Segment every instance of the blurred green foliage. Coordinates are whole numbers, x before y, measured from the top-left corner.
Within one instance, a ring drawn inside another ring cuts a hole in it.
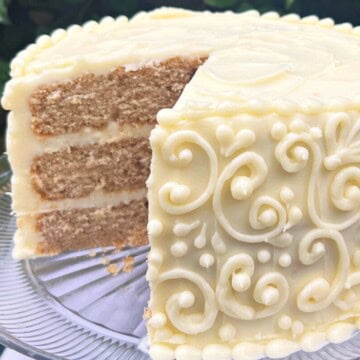
[[[9,62],[17,52],[33,41],[41,34],[48,33],[59,27],[65,27],[75,23],[82,23],[90,19],[99,19],[106,15],[117,16],[121,14],[131,16],[141,10],[149,10],[161,6],[172,6],[200,10],[207,9],[217,11],[227,10],[242,11],[252,9],[256,9],[262,12],[274,10],[282,14],[295,12],[303,16],[315,14],[321,17],[332,17],[338,22],[350,22],[356,25],[360,23],[360,0],[221,0],[0,0],[0,94],[8,78]],[[0,107],[0,134],[4,133],[6,113]]]

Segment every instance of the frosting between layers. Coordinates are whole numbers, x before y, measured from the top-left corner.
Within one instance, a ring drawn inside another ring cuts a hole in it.
[[[106,192],[102,190],[96,190],[87,196],[79,198],[59,200],[44,200],[37,192],[33,190],[31,183],[27,178],[18,178],[14,176],[11,181],[13,194],[12,197],[12,205],[15,210],[17,215],[22,215],[32,213],[39,213],[54,210],[62,210],[78,208],[85,208],[94,206],[99,207],[116,205],[123,202],[125,203],[134,199],[146,198],[146,190],[145,188],[134,190],[127,190],[116,192]]]
[[[129,137],[148,137],[152,126],[130,127],[119,127],[117,123],[111,123],[105,128],[101,130],[88,129],[76,134],[70,134],[54,137],[39,138],[31,130],[29,119],[31,115],[25,100],[18,104],[17,111],[9,114],[7,134],[7,147],[9,160],[13,168],[12,187],[13,196],[12,207],[18,214],[22,214],[34,211],[47,211],[53,209],[64,209],[68,208],[93,206],[97,204],[101,206],[111,203],[121,201],[117,194],[111,194],[100,191],[80,199],[68,199],[60,201],[45,201],[41,197],[32,187],[31,182],[30,170],[33,158],[46,152],[52,152],[64,149],[70,146],[79,146],[93,143],[99,144],[118,140]],[[26,150],[25,152],[23,144],[25,138],[26,140]]]
[[[18,213],[18,220],[21,225],[17,228],[14,238],[15,247],[14,245],[13,256],[17,259],[22,259],[35,256],[38,256],[37,251],[37,246],[42,240],[42,236],[36,228],[36,217],[39,213],[54,210],[64,210],[77,208],[77,209],[94,207],[97,208],[101,208],[107,206],[115,206],[124,203],[128,203],[134,200],[140,200],[146,198],[146,189],[142,189],[129,192],[110,193],[104,193],[101,191],[96,191],[87,197],[80,199],[69,199],[61,201],[56,201],[54,204],[49,202],[46,207],[42,202],[39,208],[34,208],[39,212],[36,214],[29,214],[25,207],[27,202],[29,202],[28,192],[25,187],[24,194],[24,198],[21,198],[22,193],[19,194],[19,199],[23,199],[24,203],[19,204],[25,211]]]

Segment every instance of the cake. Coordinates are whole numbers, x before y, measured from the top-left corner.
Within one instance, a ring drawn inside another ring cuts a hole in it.
[[[13,204],[18,220],[14,255],[20,257],[54,254],[68,250],[98,246],[137,246],[150,241],[147,278],[151,288],[148,325],[151,357],[155,360],[204,360],[280,358],[300,350],[316,351],[328,342],[342,343],[360,324],[360,150],[360,29],[347,24],[335,25],[332,20],[292,15],[281,17],[273,12],[260,15],[255,11],[240,14],[199,12],[164,8],[148,13],[140,13],[132,19],[107,19],[57,31],[50,37],[42,37],[17,57],[12,64],[12,79],[6,87],[2,105],[9,110],[8,151],[14,174],[12,181]]]

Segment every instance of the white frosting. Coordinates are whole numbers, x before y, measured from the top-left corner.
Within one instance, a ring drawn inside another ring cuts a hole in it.
[[[203,360],[228,358],[239,359],[280,358],[299,350],[316,351],[328,342],[340,342],[350,335],[359,316],[360,283],[358,234],[360,217],[359,172],[360,113],[358,100],[347,92],[354,84],[344,69],[350,68],[354,58],[345,59],[358,45],[358,40],[346,26],[334,30],[330,21],[318,22],[314,17],[303,21],[294,15],[281,20],[295,32],[262,34],[261,40],[256,32],[238,41],[238,47],[214,51],[189,84],[173,109],[162,110],[158,115],[159,124],[150,137],[153,150],[152,174],[149,189],[150,219],[155,218],[170,227],[186,223],[190,228],[180,237],[193,249],[175,263],[172,256],[157,268],[158,278],[150,282],[152,289],[151,308],[161,312],[184,291],[192,292],[191,306],[177,310],[177,316],[171,320],[172,331],[189,335],[186,345],[200,349]],[[162,249],[169,254],[165,245],[177,234],[168,232],[156,238],[150,236],[152,251]],[[179,202],[171,199],[172,190],[186,188],[186,193]],[[201,266],[202,254],[211,254],[215,260],[211,267]],[[170,271],[173,282],[157,280]],[[325,40],[325,30],[334,35],[335,42]],[[149,326],[150,339],[157,344],[153,328]],[[247,17],[248,21],[263,21],[255,15]],[[347,41],[338,39],[341,30],[341,36],[352,37]],[[294,41],[280,41],[284,35]],[[267,14],[266,19],[276,20]],[[213,295],[217,300],[214,308]]]
[[[278,321],[278,325],[280,329],[285,330],[286,330],[290,329],[292,325],[292,321],[291,317],[290,317],[286,315],[282,315]]]
[[[268,262],[271,258],[271,255],[269,251],[264,249],[262,250],[260,250],[257,254],[257,258],[259,262],[264,263]]]
[[[176,241],[171,247],[171,254],[176,257],[181,257],[185,255],[187,253],[188,249],[188,245],[183,241]]]
[[[359,315],[360,275],[357,256],[350,258],[357,251],[360,214],[360,154],[360,30],[345,24],[335,26],[331,19],[320,20],[313,16],[302,19],[292,14],[281,18],[275,13],[260,15],[256,12],[210,14],[171,9],[162,9],[140,14],[130,21],[123,17],[115,20],[110,18],[54,32],[50,37],[44,36],[16,57],[11,66],[13,78],[6,87],[2,105],[11,111],[8,136],[8,146],[14,171],[15,205],[18,212],[51,208],[36,201],[25,181],[32,157],[64,143],[78,142],[76,137],[67,136],[44,145],[31,133],[28,97],[38,85],[73,77],[90,71],[96,74],[109,72],[120,65],[132,70],[176,56],[208,57],[187,86],[174,108],[161,110],[158,115],[159,126],[150,135],[153,151],[152,174],[148,182],[150,215],[149,232],[152,247],[147,276],[152,289],[151,307],[156,319],[149,322],[152,358],[156,360],[185,359],[256,359],[266,356],[276,358],[286,356],[298,350],[315,351],[328,341],[339,342],[349,336]],[[35,241],[29,220],[28,230],[20,230],[15,236],[23,255],[30,255]],[[98,135],[91,131],[80,142],[109,141],[110,131]],[[30,145],[26,154],[19,150],[25,137]],[[63,203],[64,208],[76,205]]]
[[[11,65],[13,77],[17,80],[27,77],[34,77],[52,72],[93,71],[121,64],[126,65],[128,70],[134,70],[143,64],[182,54],[190,56],[205,56],[211,53],[210,59],[195,78],[201,78],[200,87],[196,87],[199,95],[207,100],[209,95],[222,93],[225,98],[237,99],[243,102],[254,98],[252,106],[255,110],[261,107],[255,98],[274,100],[286,96],[286,101],[278,102],[278,108],[288,112],[294,103],[305,111],[318,111],[323,101],[328,107],[334,97],[353,98],[353,94],[360,94],[358,57],[360,53],[358,31],[349,25],[334,26],[329,19],[320,21],[315,17],[301,19],[296,16],[286,16],[280,19],[276,16],[266,14],[262,17],[257,13],[234,14],[230,12],[214,14],[163,8],[153,12],[140,14],[130,21],[123,17],[115,20],[108,18],[100,23],[90,22],[81,27],[72,25],[67,31],[57,30],[50,36],[41,36],[35,45],[30,46],[16,57]],[[9,91],[3,103],[11,104],[11,96]],[[205,36],[209,28],[217,30],[211,32],[212,36]],[[15,87],[19,84],[15,81],[10,85]],[[234,64],[241,64],[235,71]]]
[[[111,193],[105,193],[101,190],[97,190],[85,197],[78,199],[67,199],[55,201],[45,201],[33,188],[31,182],[30,169],[33,157],[47,152],[51,152],[67,148],[69,146],[74,146],[92,143],[103,143],[109,141],[115,141],[130,136],[146,137],[150,131],[150,127],[146,126],[132,129],[128,128],[119,129],[117,125],[111,124],[106,128],[102,130],[88,130],[77,136],[71,135],[65,135],[54,138],[40,139],[35,136],[28,127],[24,125],[17,119],[13,119],[11,114],[8,122],[7,143],[8,156],[13,170],[12,185],[12,208],[19,214],[25,214],[33,212],[40,212],[55,209],[66,209],[78,207],[100,206],[117,204],[122,201],[126,201],[127,196],[125,192]],[[27,138],[27,151],[24,151],[22,143]],[[145,194],[143,190],[142,197]],[[132,195],[129,195],[130,200]]]
[[[22,259],[30,257],[39,256],[36,251],[38,243],[42,241],[42,235],[37,231],[35,214],[25,214],[18,214],[18,223],[21,224],[16,231],[14,238],[15,246],[13,252],[13,256],[17,259]],[[93,193],[88,197],[75,201],[77,199],[66,200],[63,202],[58,202],[56,210],[60,210],[63,208],[70,208],[74,207],[79,208],[88,208],[90,203],[94,207],[115,206],[123,203],[127,203],[133,200],[142,200],[146,195],[146,189],[142,189],[138,191],[114,193],[108,194],[98,191]],[[51,206],[47,210],[52,211]]]
[[[230,345],[233,359],[239,358],[249,349],[248,357],[255,359],[263,356],[284,357],[297,350],[315,351],[326,343],[343,341],[354,328],[354,321],[360,315],[358,308],[360,294],[357,286],[360,282],[357,237],[360,204],[357,199],[359,159],[357,151],[360,134],[360,112],[327,112],[316,116],[293,114],[291,122],[279,115],[262,116],[245,114],[225,118],[200,115],[195,123],[192,119],[177,123],[164,121],[152,134],[151,141],[154,151],[151,182],[149,187],[150,217],[181,230],[172,232],[192,247],[201,238],[201,246],[188,253],[172,272],[172,278],[176,277],[177,288],[186,291],[191,288],[192,302],[172,323],[178,331],[193,334],[186,344],[202,349],[202,356],[226,356]],[[224,125],[231,128],[235,134],[241,129],[251,129],[256,135],[256,142],[249,148],[238,148],[231,156],[224,152],[224,143],[219,140],[217,128]],[[161,190],[169,181],[187,185],[191,192],[190,197],[181,205],[183,212],[173,210],[180,205],[168,202],[165,208],[161,202]],[[161,311],[171,292],[171,283],[162,284],[156,280],[151,283],[153,294],[150,306]],[[184,268],[191,271],[191,282],[211,286],[200,296],[180,272]],[[210,254],[216,259],[210,269],[216,268],[217,276],[213,277],[208,268],[197,265],[202,254]],[[165,233],[158,238],[150,237],[153,253],[171,239],[171,233]],[[196,334],[189,328],[178,327],[177,321],[190,321],[192,317],[201,319]],[[180,159],[180,154],[191,150],[191,155],[185,164],[167,161],[171,154]],[[246,196],[237,189],[233,179],[240,179],[240,184],[253,184]],[[170,139],[184,139],[169,154],[163,151]],[[334,167],[328,168],[324,159],[336,155],[341,161]],[[209,344],[226,344],[226,351],[213,349],[212,355],[207,351]],[[211,186],[212,167],[217,169],[218,175],[215,186]],[[209,305],[214,291],[218,306]],[[308,157],[299,156],[299,148],[307,150]],[[176,109],[169,117],[182,116]],[[172,268],[170,258],[166,263],[167,271]],[[231,324],[236,330],[228,331],[226,324]],[[187,204],[199,204],[195,209]],[[336,142],[330,140],[335,132]],[[158,266],[160,278],[162,266]],[[149,325],[150,337],[153,329]]]
[[[199,261],[200,265],[205,268],[209,268],[214,264],[215,260],[213,255],[208,253],[205,253],[201,255]]]
[[[292,259],[290,255],[285,253],[283,254],[281,254],[279,258],[279,265],[283,267],[287,267],[291,265]]]

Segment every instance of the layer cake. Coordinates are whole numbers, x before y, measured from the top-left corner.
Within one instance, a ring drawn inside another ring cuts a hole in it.
[[[15,257],[27,257],[101,245],[136,246],[147,242],[146,223],[151,247],[147,277],[152,290],[148,326],[151,345],[150,354],[154,360],[203,360],[279,358],[300,350],[315,351],[328,342],[342,342],[358,327],[360,311],[360,222],[360,30],[348,24],[334,25],[333,21],[312,16],[301,19],[296,15],[279,16],[275,13],[201,13],[165,8],[135,16],[132,20],[107,18],[99,23],[92,22],[42,37],[17,57],[12,64],[12,79],[6,88],[3,104],[9,111],[8,150],[13,172],[13,205],[18,217],[18,230],[15,237]],[[147,201],[145,184],[151,162]]]

